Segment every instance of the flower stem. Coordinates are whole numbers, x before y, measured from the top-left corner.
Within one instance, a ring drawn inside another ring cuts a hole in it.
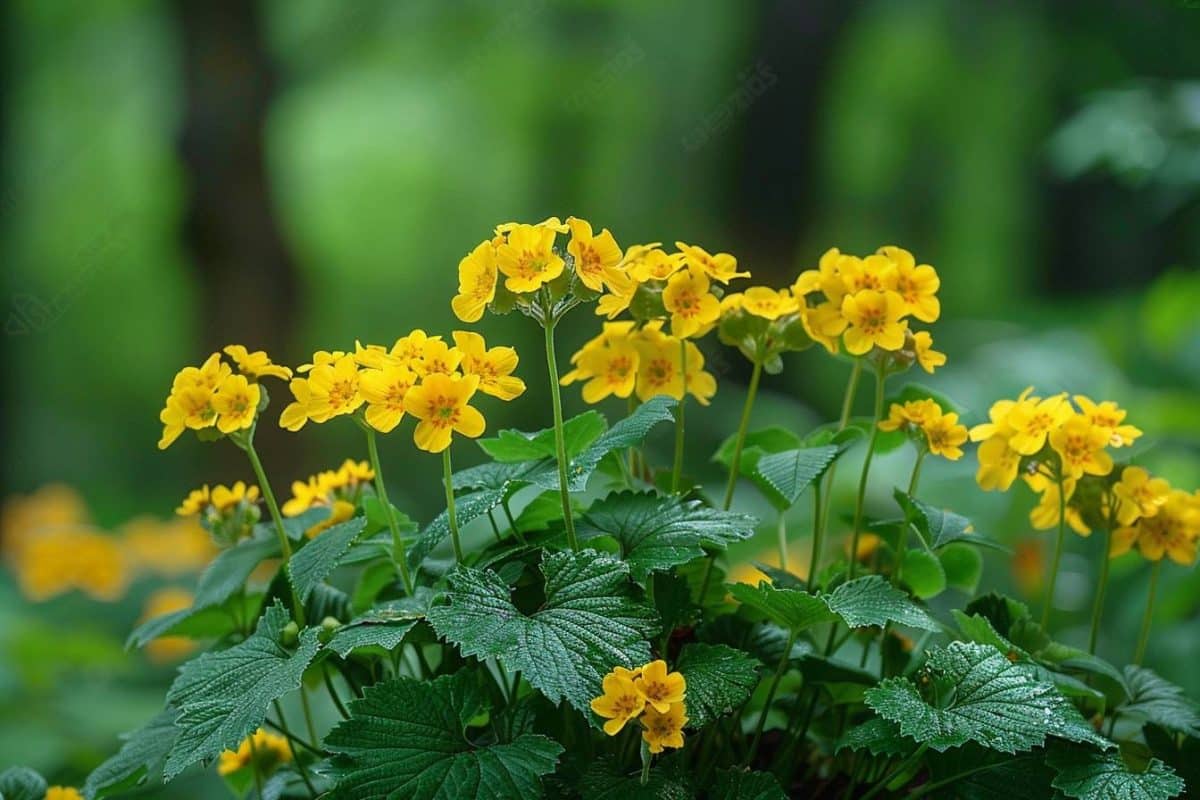
[[[777,529],[777,533],[780,563],[780,567],[784,572],[788,572],[788,555],[787,544],[788,544],[785,513],[781,511],[778,516]]]
[[[455,501],[452,484],[452,471],[449,445],[443,451],[443,464],[444,482],[447,507],[448,521],[456,563],[461,565],[464,560],[457,521]]]
[[[283,566],[292,594],[295,621],[302,627],[306,624],[304,606],[287,572],[287,568],[292,553],[290,544],[278,505],[252,440],[248,436],[243,447],[250,461],[274,524],[280,547]]]
[[[1096,592],[1092,616],[1088,650],[1089,654],[1095,654],[1098,637],[1100,622],[1102,617],[1107,583],[1109,579],[1110,567],[1109,552],[1111,548],[1111,524],[1106,524],[1103,534],[1103,549],[1099,580]]]
[[[676,425],[674,455],[671,488],[672,493],[679,493],[682,475],[685,446],[685,410],[687,398],[687,339],[680,339],[680,345],[681,353],[680,358],[682,393],[675,412],[675,419]]]
[[[816,580],[819,569],[819,562],[822,550],[823,527],[821,523],[821,516],[823,503],[821,481],[817,480],[812,484],[813,492],[813,525],[812,548],[808,572],[807,585],[808,591],[813,591],[816,585]]]
[[[1159,574],[1161,570],[1162,560],[1161,557],[1154,565],[1152,569],[1145,608],[1133,661],[1135,665],[1140,666],[1143,660],[1148,643],[1151,628]]]
[[[857,551],[863,519],[865,500],[869,474],[879,430],[878,424],[883,414],[885,378],[882,364],[877,366],[875,377],[876,382],[874,413],[859,483],[856,502],[849,562],[848,578],[855,578],[858,561]]]
[[[641,744],[640,752],[642,761],[642,768],[640,776],[640,785],[645,786],[648,782],[650,769],[652,761],[652,757],[649,751],[649,747],[644,740]]]
[[[408,568],[406,551],[393,508],[389,502],[379,459],[376,434],[374,429],[364,425],[367,441],[369,457],[374,475],[374,484],[377,496],[387,518],[392,540],[392,558],[403,583],[407,595],[411,596],[414,592],[414,585]]]
[[[309,777],[306,769],[299,764],[294,738],[289,729],[279,699],[272,702],[279,720],[279,725],[280,729],[288,740],[289,748],[291,752],[293,761],[296,765],[297,770],[311,795],[314,800],[319,796]]]
[[[255,786],[259,797],[262,797],[263,791],[263,784],[261,771],[259,754],[254,739],[253,731],[247,738],[250,747],[252,762],[252,769]]]
[[[1047,630],[1054,598],[1055,590],[1065,539],[1065,511],[1066,505],[1064,487],[1064,478],[1060,467],[1058,477],[1059,503],[1059,517],[1055,549],[1046,592],[1044,599],[1041,623],[1043,630]]]
[[[755,400],[762,372],[762,363],[759,359],[754,364],[735,441],[734,450],[730,466],[730,471],[725,494],[723,508],[727,511],[731,506],[739,473],[741,455],[743,450],[752,408]]]
[[[871,790],[862,796],[861,800],[868,800],[875,796],[886,788],[891,781],[898,777],[918,762],[928,748],[929,744],[925,743],[920,746],[914,753],[907,758],[902,760],[894,769],[876,783]]]
[[[820,509],[820,514],[815,516],[814,523],[814,552],[818,552],[818,548],[823,541],[825,530],[829,515],[838,461],[835,460],[830,466],[822,480],[826,488]],[[841,432],[847,427],[862,372],[862,362],[861,358],[856,358],[845,390],[837,432]],[[816,570],[810,567],[810,574],[815,574]]]
[[[796,631],[791,629],[783,653],[764,702],[756,727],[755,734],[741,766],[746,769],[754,759],[775,694],[781,681],[789,666],[791,653],[796,637]]]
[[[923,461],[927,451],[922,447],[918,452],[908,486],[907,494],[912,497],[916,490]],[[899,565],[902,561],[907,549],[907,542],[909,530],[909,523],[901,526],[896,556],[899,560],[894,575],[894,582],[899,580]]]
[[[543,324],[545,339],[545,351],[548,368],[553,411],[556,453],[561,501],[568,544],[573,551],[579,551],[579,545],[576,535],[570,500],[567,476],[567,459],[565,443],[563,415],[558,372],[555,352],[554,337],[555,321],[548,317]]]

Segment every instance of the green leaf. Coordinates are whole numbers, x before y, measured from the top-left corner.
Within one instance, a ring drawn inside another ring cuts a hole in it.
[[[497,489],[484,489],[455,499],[456,521],[460,528],[501,504],[507,496],[505,487]],[[408,549],[409,566],[414,570],[418,569],[422,561],[444,540],[450,535],[448,512],[443,511],[426,527]]]
[[[946,589],[947,579],[941,563],[937,557],[924,549],[914,548],[903,554],[900,569],[900,577],[916,597],[926,599],[937,596]]]
[[[640,405],[631,415],[615,424],[576,457],[571,459],[567,469],[569,490],[574,492],[583,491],[586,487],[588,480],[603,458],[611,452],[639,444],[653,427],[661,422],[674,421],[672,411],[677,404],[675,399],[659,394]],[[550,473],[550,479],[538,479],[537,483],[547,489],[558,489],[557,473]]]
[[[952,543],[940,551],[938,555],[948,586],[970,594],[975,592],[982,574],[983,558],[978,549],[961,543]]]
[[[1054,772],[1044,762],[1044,753],[1036,751],[1012,755],[998,753],[972,743],[938,754],[930,754],[927,758],[931,781],[946,782],[947,793],[936,795],[959,800],[1045,800],[1059,796],[1050,785]]]
[[[989,645],[1012,657],[1027,660],[1029,655],[1018,648],[998,633],[988,618],[978,614],[968,615],[964,612],[957,609],[952,609],[951,614],[954,618],[959,629],[965,639],[972,642]]]
[[[556,469],[552,461],[543,460],[538,462],[506,463],[491,462],[454,472],[452,476],[452,486],[455,492],[473,489],[486,489],[514,491],[522,486],[528,485],[543,474],[553,473]]]
[[[772,622],[793,632],[799,632],[818,624],[832,621],[835,617],[823,598],[798,589],[780,589],[764,582],[755,587],[744,584],[733,584],[728,587],[729,594],[744,606],[749,607]]]
[[[731,768],[716,771],[714,784],[708,796],[712,800],[786,800],[787,796],[782,790],[774,776],[768,773]]]
[[[601,757],[594,760],[578,782],[578,791],[583,800],[694,800],[696,793],[689,784],[687,772],[676,752],[658,758],[649,773],[646,784],[641,784],[639,770],[624,770],[610,757]],[[575,794],[560,794],[555,797],[575,797]]]
[[[703,506],[697,501],[685,501],[676,496],[663,496],[648,492],[623,491],[611,494],[593,505],[580,523],[578,533],[581,540],[610,535],[620,543],[622,557],[629,565],[633,578],[641,583],[651,572],[668,570],[672,567],[702,557],[705,553],[703,546],[722,549],[735,542],[749,538],[754,533],[755,521],[753,517]]]
[[[848,627],[883,626],[887,621],[915,628],[936,631],[939,627],[926,611],[911,601],[906,594],[894,587],[879,575],[868,575],[842,584],[825,598],[830,609],[844,620]]]
[[[213,757],[225,749],[235,749],[240,742],[261,724],[272,701],[299,687],[303,673],[318,651],[317,628],[308,628],[301,633],[297,647],[291,651],[281,644],[283,629],[290,619],[286,608],[278,601],[265,612],[254,634],[241,643],[222,651],[206,653],[184,665],[168,692],[167,703],[179,709],[175,722],[179,735],[167,761],[164,773],[168,780],[196,761]]]
[[[588,715],[590,700],[600,693],[601,678],[617,665],[633,668],[651,660],[647,638],[660,630],[656,612],[635,597],[635,585],[630,581],[628,565],[593,551],[546,553],[540,567],[545,579],[545,601],[537,611],[527,616],[512,603],[509,586],[493,571],[459,567],[448,575],[449,588],[428,612],[428,618],[438,635],[457,645],[465,657],[497,657],[510,673],[518,671],[553,703],[565,696],[575,708]]]
[[[10,767],[0,774],[0,800],[43,800],[48,788],[46,780],[34,770],[24,767]]]
[[[418,587],[415,596],[389,601],[372,608],[337,629],[326,645],[326,649],[334,652],[344,659],[355,650],[368,647],[376,647],[389,652],[400,645],[409,631],[425,616],[433,593],[425,587]]]
[[[901,733],[896,723],[882,717],[876,716],[849,730],[838,745],[838,751],[845,747],[855,751],[866,749],[874,756],[884,755],[893,756],[905,755],[912,752],[914,748],[913,742]]]
[[[781,426],[769,426],[764,428],[748,432],[744,440],[743,452],[756,448],[763,453],[778,453],[799,448],[802,444],[801,439],[790,430]],[[721,445],[711,459],[728,469],[731,465],[734,451],[736,447],[736,434],[731,434]]]
[[[889,678],[866,692],[865,703],[881,716],[898,724],[901,732],[939,752],[973,741],[999,752],[1014,753],[1043,745],[1048,735],[1107,748],[1111,744],[1096,734],[1067,700],[1050,684],[1038,679],[1036,670],[1029,665],[1012,663],[995,647],[955,641],[946,647],[930,651],[921,682],[925,693],[906,678]]]
[[[1122,716],[1130,716],[1161,727],[1171,732],[1200,738],[1200,706],[1184,694],[1183,689],[1167,681],[1148,668],[1128,665],[1123,672],[1129,692],[1129,700],[1118,709]]]
[[[722,645],[691,643],[683,647],[674,668],[684,676],[687,685],[686,700],[690,728],[702,728],[717,718],[730,714],[748,699],[758,681],[758,661],[744,652]]]
[[[833,444],[818,447],[795,449],[777,453],[765,454],[759,458],[755,467],[754,476],[766,482],[774,491],[775,497],[767,497],[779,508],[790,508],[813,482],[820,477],[840,453],[840,448]]]
[[[563,746],[543,736],[523,733],[508,744],[475,745],[467,730],[469,722],[484,710],[484,696],[474,672],[464,670],[426,683],[405,677],[368,687],[363,698],[350,702],[350,719],[339,724],[327,737],[324,746],[334,754],[329,771],[336,783],[328,797],[332,800],[383,800],[393,798],[419,800],[521,800],[542,796],[541,777],[553,772]]]
[[[117,753],[99,765],[87,778],[82,789],[84,796],[90,800],[95,800],[142,784],[160,768],[174,744],[178,733],[174,723],[176,712],[170,708],[160,713],[143,727],[124,736],[124,742]]]
[[[316,585],[322,582],[338,565],[367,524],[366,517],[357,517],[333,526],[322,532],[294,554],[288,564],[291,581],[302,602],[306,601]]]
[[[930,548],[936,550],[953,542],[964,542],[1007,552],[1008,548],[998,542],[974,532],[970,520],[956,513],[935,507],[910,496],[897,488],[894,492],[894,497],[904,512],[907,520],[912,523]]]
[[[510,429],[501,431],[495,438],[477,440],[478,445],[497,462],[514,463],[556,457],[554,429],[548,428],[532,433],[528,433]],[[569,456],[577,455],[596,440],[607,429],[607,423],[603,415],[593,409],[564,422],[564,442]]]
[[[1184,792],[1184,782],[1173,770],[1158,759],[1152,759],[1144,772],[1130,771],[1119,755],[1110,755],[1077,749],[1061,748],[1047,754],[1047,763],[1058,773],[1051,784],[1068,797],[1083,800],[1167,800]]]

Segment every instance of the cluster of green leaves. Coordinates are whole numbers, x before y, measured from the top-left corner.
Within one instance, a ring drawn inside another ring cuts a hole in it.
[[[880,538],[876,572],[855,577],[842,559],[808,579],[764,566],[771,582],[727,585],[710,556],[754,535],[756,519],[713,507],[702,495],[663,494],[651,475],[632,473],[624,458],[656,424],[671,419],[672,400],[656,397],[610,428],[599,413],[589,412],[566,422],[568,475],[581,550],[566,547],[552,431],[505,431],[479,444],[492,460],[454,475],[458,524],[494,534],[461,565],[448,559],[446,513],[419,529],[367,491],[356,516],[308,540],[303,533],[329,512],[317,509],[285,523],[295,554],[263,592],[245,590],[250,573],[279,557],[278,540],[266,524],[219,556],[199,580],[194,607],[143,623],[129,638],[134,647],[167,635],[211,642],[211,649],[182,666],[161,711],[87,778],[84,796],[102,799],[212,761],[260,727],[288,730],[294,758],[261,783],[230,782],[258,798],[530,798],[783,798],[821,784],[852,796],[917,786],[914,795],[1167,799],[1181,794],[1200,747],[1200,710],[1175,687],[1147,669],[1117,667],[1053,640],[1018,602],[992,594],[940,613],[927,603],[953,588],[973,594],[985,550],[999,547],[962,517],[897,490],[895,516],[869,522]],[[636,720],[619,737],[606,737],[589,705],[613,667],[635,667],[663,657],[687,679],[686,747],[654,758],[642,773]],[[801,438],[778,427],[750,433],[739,464],[742,475],[780,512],[797,503],[862,436],[853,423],[840,433],[828,427]],[[325,688],[344,719],[312,740],[287,728],[282,701]],[[399,582],[387,522],[390,512],[400,517],[418,589],[408,597]],[[0,799],[40,797],[46,786],[36,774],[18,768],[0,775]],[[294,602],[303,603],[307,627],[296,626]],[[734,448],[726,446],[715,457],[728,464]]]

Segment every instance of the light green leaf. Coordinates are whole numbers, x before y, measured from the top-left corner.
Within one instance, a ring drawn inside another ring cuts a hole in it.
[[[905,594],[877,575],[868,575],[842,584],[825,598],[830,609],[844,620],[849,627],[882,626],[888,622],[926,630],[939,630],[939,625],[925,611],[910,600]]]
[[[44,778],[32,769],[21,767],[10,767],[0,774],[0,800],[43,800],[48,787]]]
[[[82,789],[84,796],[90,800],[95,800],[142,784],[161,767],[176,740],[177,732],[174,722],[176,711],[167,708],[143,727],[124,736],[124,742],[117,753],[99,765],[87,778]]]
[[[1121,716],[1130,716],[1161,727],[1171,732],[1200,738],[1200,706],[1184,694],[1183,689],[1167,681],[1148,668],[1127,665],[1123,673],[1130,693],[1128,702],[1118,708]]]
[[[1184,792],[1184,782],[1173,770],[1158,759],[1152,759],[1143,772],[1130,771],[1119,755],[1111,755],[1076,749],[1061,748],[1051,751],[1047,756],[1047,763],[1058,773],[1051,784],[1068,797],[1080,800],[1167,800]]]
[[[556,457],[554,428],[547,428],[532,433],[528,433],[510,429],[501,431],[496,437],[477,440],[478,445],[498,463],[516,463]],[[607,429],[607,423],[603,415],[593,409],[564,421],[564,441],[568,456],[578,455]]]
[[[801,447],[801,439],[790,430],[781,426],[769,426],[764,428],[748,432],[743,442],[743,452],[756,448],[761,454],[783,452]],[[728,469],[731,465],[734,451],[736,447],[736,434],[731,434],[721,445],[711,459]]]
[[[241,740],[261,724],[272,701],[299,687],[303,673],[318,651],[317,628],[303,630],[295,650],[286,649],[281,642],[283,629],[289,621],[288,612],[279,600],[265,612],[253,636],[228,649],[204,654],[184,665],[168,692],[167,703],[180,710],[174,722],[180,733],[167,761],[164,773],[168,780],[196,761],[213,757],[225,749],[235,749]]]
[[[788,450],[780,453],[763,454],[757,461],[754,476],[764,481],[774,490],[775,498],[768,497],[779,508],[790,508],[813,482],[819,478],[838,456],[840,447],[832,445]]]
[[[545,554],[540,568],[545,578],[545,602],[530,616],[512,604],[510,587],[494,572],[461,567],[448,575],[449,588],[427,614],[437,634],[458,646],[464,656],[497,657],[510,673],[518,671],[553,703],[565,696],[577,710],[589,714],[589,701],[600,693],[601,678],[617,665],[633,668],[651,660],[647,638],[660,630],[656,613],[636,596],[628,565],[592,550]]]
[[[1042,745],[1048,735],[1105,747],[1112,745],[1093,731],[1069,702],[1050,684],[1038,679],[1034,667],[1013,663],[992,646],[954,641],[946,647],[930,651],[923,673],[923,691],[906,678],[889,678],[866,692],[865,702],[881,716],[898,724],[901,732],[939,752],[973,741],[999,752],[1014,753]]]
[[[974,532],[970,520],[958,514],[935,507],[908,495],[899,489],[895,489],[894,496],[897,502],[903,510],[908,521],[913,524],[930,548],[936,550],[953,542],[964,542],[1007,552],[1008,548],[998,542]]]
[[[727,646],[693,643],[684,646],[674,667],[686,680],[686,701],[690,728],[702,728],[717,718],[731,713],[748,699],[758,681],[758,660],[745,653]]]
[[[952,543],[941,550],[938,555],[948,586],[970,594],[974,593],[982,576],[983,558],[978,549],[961,543]]]
[[[835,617],[823,598],[798,589],[780,589],[764,582],[755,587],[740,583],[729,586],[729,593],[735,600],[752,609],[776,624],[793,632],[799,632],[818,624],[832,621]]]
[[[339,724],[326,738],[325,747],[335,754],[328,771],[337,783],[328,796],[332,800],[382,800],[402,797],[411,800],[524,800],[542,796],[541,777],[553,772],[563,746],[541,735],[524,734],[505,744],[476,745],[467,731],[468,723],[485,709],[484,697],[474,672],[465,670],[427,682],[403,677],[367,688],[364,697],[350,703],[351,718]]]
[[[901,560],[900,577],[916,597],[926,599],[937,596],[946,589],[947,578],[938,557],[923,549],[913,548],[904,553]]]
[[[787,796],[782,790],[774,776],[769,773],[730,768],[716,771],[714,783],[708,797],[712,800],[787,800]]]
[[[322,532],[294,554],[288,564],[291,581],[302,602],[306,601],[316,585],[324,581],[337,567],[356,539],[363,531],[367,522],[366,517],[357,517],[333,526]]]
[[[579,537],[584,540],[600,536],[612,536],[620,545],[622,558],[629,564],[634,580],[644,581],[651,572],[668,570],[672,567],[703,556],[705,552],[702,546],[723,549],[735,542],[749,538],[754,533],[755,521],[753,517],[703,506],[697,501],[685,501],[675,496],[663,496],[648,492],[637,493],[625,491],[611,494],[593,505],[580,523],[578,530]]]
[[[882,717],[876,716],[849,730],[838,745],[838,749],[847,748],[858,751],[865,749],[875,756],[883,755],[898,756],[910,753],[914,750],[913,741],[902,734],[896,723]]]

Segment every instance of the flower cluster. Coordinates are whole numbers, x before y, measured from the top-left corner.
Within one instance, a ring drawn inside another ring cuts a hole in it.
[[[789,288],[775,289],[763,286],[754,286],[739,292],[725,295],[721,302],[721,317],[718,335],[723,343],[736,347],[751,363],[760,364],[771,374],[782,371],[781,353],[804,350],[812,344],[802,318],[806,310],[800,299],[794,296]]]
[[[651,753],[658,754],[666,748],[680,748],[684,746],[683,729],[688,721],[686,714],[686,680],[679,672],[669,672],[665,661],[656,660],[636,669],[617,667],[603,678],[602,684],[603,694],[591,701],[591,709],[606,720],[602,728],[608,736],[616,736],[630,720],[639,719],[643,727],[642,736]]]
[[[1165,556],[1182,565],[1189,566],[1196,561],[1197,543],[1200,538],[1200,493],[1192,494],[1171,487],[1164,479],[1151,477],[1142,467],[1130,466],[1124,469],[1120,481],[1113,486],[1113,492],[1117,499],[1117,519],[1121,525],[1114,533],[1110,556],[1116,557],[1136,548],[1143,557],[1151,561],[1159,561]]]
[[[925,264],[918,265],[910,251],[894,246],[885,246],[865,258],[846,254],[833,247],[822,256],[817,269],[802,272],[791,288],[791,295],[804,303],[802,319],[809,335],[832,353],[838,353],[840,344],[850,355],[863,355],[875,349],[900,356],[910,362],[914,360],[928,373],[945,363],[945,355],[932,349],[932,336],[926,331],[912,331],[909,326],[908,317],[927,323],[935,322],[940,314],[940,303],[937,297],[940,281],[935,268]]]
[[[968,432],[965,426],[959,423],[959,415],[954,412],[945,412],[939,404],[931,398],[890,404],[888,417],[878,423],[879,430],[888,431],[904,430],[923,434],[923,440],[928,452],[952,460],[958,460],[964,454],[960,446],[967,441]]]
[[[250,535],[254,526],[262,518],[258,505],[259,487],[238,481],[231,487],[220,485],[211,488],[206,484],[197,489],[191,491],[176,510],[177,515],[189,517],[198,515],[202,524],[219,545],[228,546]]]
[[[281,506],[284,516],[294,517],[314,508],[330,508],[330,516],[305,530],[306,537],[312,538],[331,527],[351,519],[354,515],[363,491],[377,475],[367,462],[346,459],[337,470],[325,470],[302,481],[294,481],[291,485],[293,496]]]
[[[189,366],[179,371],[173,379],[171,390],[159,417],[164,427],[158,446],[162,450],[169,446],[187,429],[201,431],[215,427],[220,434],[230,434],[250,428],[253,424],[264,396],[258,381],[261,377],[268,376],[286,380],[293,374],[289,368],[273,364],[264,351],[249,352],[243,345],[228,345],[222,350],[238,370],[236,374],[220,353],[214,353],[199,367]]]
[[[486,423],[481,413],[468,403],[477,391],[507,401],[523,393],[526,385],[512,374],[519,360],[513,347],[488,347],[481,335],[463,331],[453,333],[454,345],[417,328],[390,346],[356,344],[355,352],[318,351],[310,363],[297,368],[302,375],[289,382],[293,400],[281,413],[280,426],[296,432],[309,422],[322,423],[336,417],[359,413],[369,427],[384,434],[393,431],[407,413],[418,420],[413,436],[418,448],[434,453],[448,448],[453,432],[473,438],[482,434]]]
[[[578,381],[585,381],[582,391],[584,402],[597,403],[611,395],[625,399],[635,393],[642,402],[661,393],[681,400],[685,391],[706,406],[716,391],[716,380],[712,374],[704,370],[705,360],[699,348],[693,343],[663,332],[661,322],[655,321],[637,328],[633,321],[605,322],[601,334],[589,341],[571,357],[573,369],[562,377],[561,384],[565,386]],[[686,348],[686,356],[681,355],[681,348]]]
[[[293,758],[290,747],[285,737],[259,729],[242,741],[236,751],[226,750],[220,754],[217,770],[219,775],[226,776],[253,765],[261,774],[270,774],[278,765],[290,762]]]

